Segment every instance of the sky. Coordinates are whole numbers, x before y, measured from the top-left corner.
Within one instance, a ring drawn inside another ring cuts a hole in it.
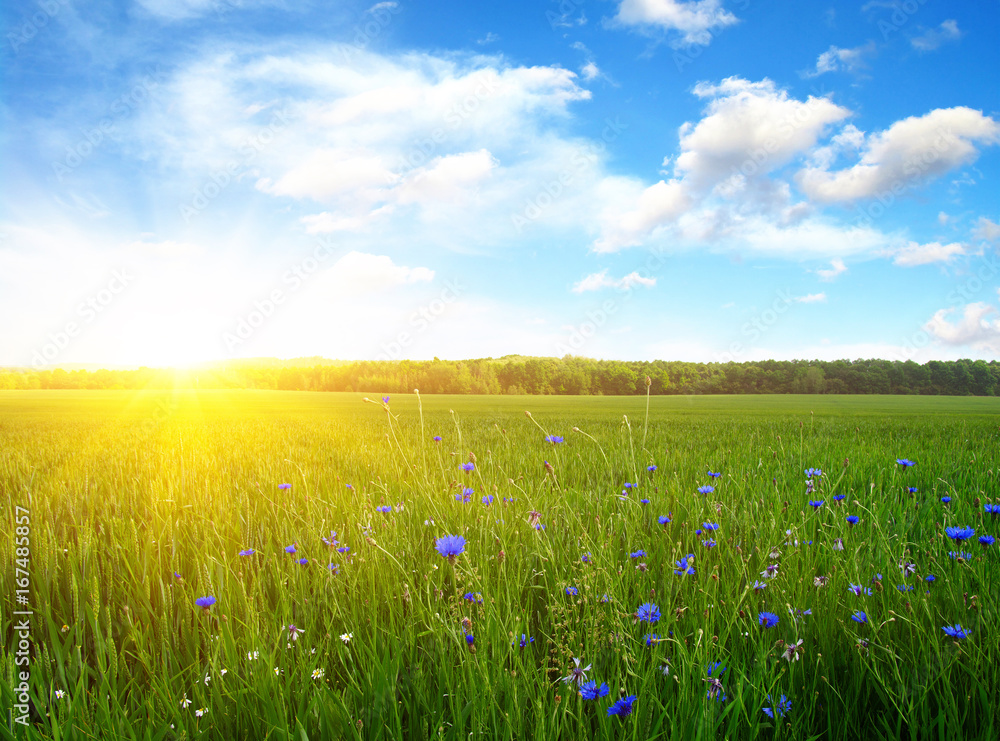
[[[718,362],[776,359],[1000,359],[1000,125],[1000,4],[933,0],[803,3],[790,0],[515,0],[505,3],[234,0],[14,0],[3,5],[0,102],[0,366],[79,364],[166,366],[235,358],[452,359],[520,355]]]

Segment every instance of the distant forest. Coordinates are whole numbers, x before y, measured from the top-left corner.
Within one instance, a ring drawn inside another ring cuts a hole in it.
[[[416,389],[428,394],[639,395],[647,393],[647,376],[650,394],[900,394],[1000,396],[1000,361],[930,361],[924,364],[874,359],[847,361],[773,361],[714,363],[667,361],[640,362],[586,359],[581,357],[545,358],[510,356],[498,359],[410,361],[332,361],[317,357],[285,361],[264,359],[222,362],[185,370],[141,368],[136,370],[72,370],[0,369],[0,389],[139,389],[146,388],[255,389],[362,392],[376,394],[409,393]]]

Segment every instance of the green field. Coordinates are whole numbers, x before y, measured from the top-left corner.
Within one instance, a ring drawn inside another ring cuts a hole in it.
[[[1000,399],[962,397],[742,396],[652,397],[626,397],[424,396],[406,395],[364,404],[361,394],[233,391],[192,392],[0,391],[0,478],[10,535],[0,541],[3,618],[2,738],[226,739],[426,738],[707,739],[998,739],[1000,642],[997,631],[998,545],[980,545],[979,536],[1000,534],[1000,516],[985,513],[1000,497]],[[32,608],[28,728],[18,722],[15,596],[24,554]],[[608,696],[586,701],[566,678],[576,658]],[[465,537],[465,551],[451,564],[434,546],[445,534]],[[613,701],[635,695],[631,715],[609,716]],[[956,543],[944,531],[954,526],[975,528],[975,536]],[[646,602],[660,614],[655,624],[635,617]],[[941,628],[958,624],[969,637],[952,639]],[[805,469],[823,469],[808,494]],[[794,662],[782,657],[787,646],[802,640]],[[783,694],[791,708],[767,716]],[[194,600],[211,595],[218,601],[205,611]],[[760,624],[764,611],[779,618],[774,628]]]

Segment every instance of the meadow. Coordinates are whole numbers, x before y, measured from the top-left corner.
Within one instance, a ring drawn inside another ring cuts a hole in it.
[[[5,738],[80,739],[530,739],[998,739],[1000,644],[996,628],[1000,517],[1000,399],[960,397],[806,396],[584,397],[391,395],[250,391],[0,391],[0,481],[9,535],[0,540]],[[19,559],[30,584],[30,711],[26,727],[17,721],[16,595]]]

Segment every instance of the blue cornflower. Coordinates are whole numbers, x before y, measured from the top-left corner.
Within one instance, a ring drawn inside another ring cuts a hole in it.
[[[907,487],[907,492],[911,494],[919,493],[918,492],[918,488],[916,487]],[[950,502],[950,497],[949,500]]]
[[[769,585],[765,582],[761,582],[756,579],[752,587],[754,591],[759,593],[765,589]]]
[[[435,540],[435,546],[440,555],[447,558],[453,564],[456,557],[464,552],[466,542],[464,537],[457,535],[447,535]]]
[[[635,695],[631,695],[619,700],[607,709],[608,716],[617,715],[622,717],[630,715],[633,710],[632,705],[638,697]]]
[[[912,466],[916,465],[915,462],[908,459],[896,459],[896,463],[901,466],[905,469]]]
[[[712,531],[718,531],[719,525],[715,523],[703,522],[703,526],[705,530]]]
[[[586,678],[586,673],[592,668],[592,663],[586,666],[581,668],[581,659],[573,657],[574,666],[571,669],[570,674],[560,679],[565,683],[574,682],[578,685],[582,684]]]
[[[660,638],[659,635],[654,633],[655,634],[648,634],[644,635],[643,639],[645,642],[647,647],[651,647],[655,643],[659,642]]]
[[[200,607],[206,612],[207,612],[209,608],[215,604],[217,600],[214,596],[203,596],[205,597],[200,597],[195,600],[195,604]]]
[[[722,476],[721,472],[715,472],[709,471],[708,470],[707,475],[712,478],[718,478]]]
[[[644,505],[646,505],[650,503],[650,500],[647,498],[642,498],[644,499],[640,499],[640,503]]]
[[[971,560],[972,554],[968,552],[960,551],[951,551],[947,554],[950,558],[959,560],[964,561]]]
[[[959,543],[974,536],[975,530],[970,527],[947,527],[945,530],[946,534],[957,543]]]
[[[792,703],[789,701],[783,693],[777,703],[773,703],[770,695],[767,696],[769,702],[772,702],[773,707],[766,707],[762,708],[763,712],[774,720],[776,713],[779,718],[783,718],[785,714],[790,711]]]
[[[291,554],[297,553],[296,552],[296,548],[295,544],[293,544],[288,546],[284,549],[286,553]]]
[[[565,441],[563,436],[550,435],[545,438],[546,442],[554,444],[562,443]]]
[[[303,557],[297,561],[298,564],[304,566],[308,564],[308,559]]]
[[[578,589],[573,586],[568,586],[565,590],[566,594],[570,596],[576,596],[578,593]]]
[[[652,603],[643,603],[637,610],[635,616],[638,621],[653,623],[657,622],[660,618],[661,615],[658,606]]]
[[[651,466],[647,466],[647,471],[652,473],[653,472],[657,471],[657,466],[653,465],[649,465]]]
[[[712,539],[702,540],[703,547],[704,546],[707,548],[711,548],[716,546],[718,544]]]
[[[947,496],[942,496],[940,501],[944,504],[948,504],[952,501],[952,497],[945,495]]]
[[[833,500],[837,502],[839,502],[845,499],[846,495],[843,494],[833,495]]]
[[[494,500],[494,495],[484,495],[481,500],[481,503],[485,506],[490,506]]]
[[[986,514],[990,514],[994,516],[1000,515],[1000,504],[992,504],[988,503],[984,505],[984,510]]]
[[[699,487],[697,491],[702,494],[706,495],[711,493],[715,490],[713,486],[709,485],[704,485]]]
[[[331,531],[329,540],[325,537],[321,540],[330,547],[336,547],[338,544],[336,531]]]
[[[723,663],[718,661],[711,664],[707,665],[707,676],[710,678],[714,677],[718,678],[729,668],[721,664]]]
[[[329,564],[328,565],[328,569],[335,575],[339,575],[340,572],[339,565],[331,563]]]
[[[675,575],[691,575],[695,574],[695,570],[691,564],[694,558],[694,554],[688,554],[685,558],[678,560],[674,571]]]
[[[292,485],[289,483],[282,483],[278,485],[278,489],[285,490],[290,489]]]
[[[672,520],[670,515],[663,515],[658,517],[658,523],[664,526],[670,524]]]
[[[933,574],[929,574],[925,577],[925,581],[930,582],[928,583],[935,581],[937,577]]]
[[[463,595],[463,599],[478,604],[483,604],[483,599],[481,593],[474,593],[470,592]]]
[[[442,437],[439,435],[437,435],[432,438],[433,441],[438,443],[442,441]]]
[[[914,591],[914,587],[911,585],[907,585],[896,585],[897,589],[902,592],[910,592]]]
[[[983,546],[984,549],[991,545],[995,542],[994,536],[988,535],[983,535],[978,538],[979,543]]]
[[[959,623],[954,626],[944,626],[942,629],[947,635],[958,640],[962,640],[971,635],[971,630],[962,628]]]
[[[637,558],[644,557],[648,554],[642,549],[636,551],[629,554],[631,558]]]
[[[463,471],[469,472],[474,471],[475,467],[474,463],[470,462],[462,463],[460,467]]]
[[[351,550],[349,546],[341,546],[337,548],[337,551],[341,553],[347,553]]]
[[[849,525],[853,525],[857,523],[859,520],[858,516],[854,515],[849,515],[845,518]]]
[[[605,696],[609,693],[609,689],[606,683],[598,684],[594,681],[589,681],[580,685],[579,693],[584,700],[594,700]]]
[[[851,617],[852,620],[860,624],[867,624],[868,620],[866,613],[862,611],[855,611]]]
[[[472,495],[475,493],[473,488],[464,487],[461,493],[455,495],[455,499],[460,502],[467,503],[471,501]]]
[[[255,553],[255,549],[248,549],[244,550],[241,550],[239,553],[240,556],[246,557],[251,556]]]
[[[391,513],[393,510],[392,506],[384,505],[386,506],[382,506],[376,507],[376,511],[382,513]]]
[[[534,642],[534,638],[526,636],[526,634],[522,634],[521,638],[519,642],[515,639],[511,646],[513,646],[519,643],[519,647],[523,649],[528,643]]]
[[[774,613],[770,612],[760,612],[758,616],[759,624],[765,628],[771,628],[778,624],[779,620],[778,616]]]
[[[805,469],[805,474],[807,478],[818,477],[822,477],[823,473],[821,469],[813,468]]]
[[[852,584],[849,585],[849,590],[857,596],[861,596],[863,595],[870,596],[872,593],[872,589],[858,585]]]
[[[581,556],[581,561],[584,563],[591,563],[591,556],[590,552],[586,553]]]
[[[808,504],[814,508],[814,509],[818,509],[820,507],[824,504],[824,500],[810,500]]]

